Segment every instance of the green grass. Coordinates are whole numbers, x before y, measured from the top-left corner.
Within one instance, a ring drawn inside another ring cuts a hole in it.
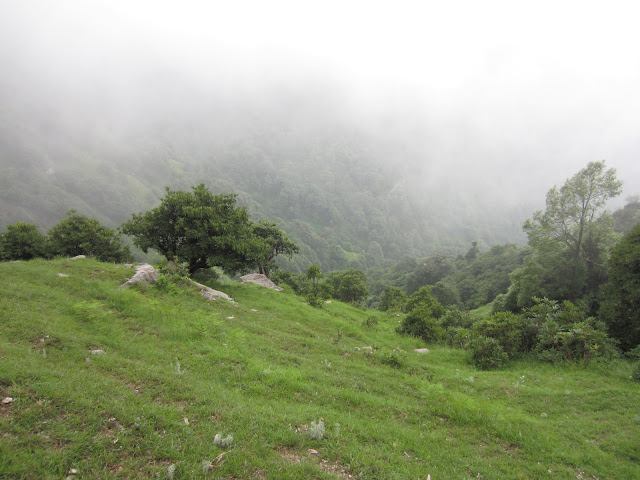
[[[91,260],[64,260],[0,263],[0,396],[15,399],[0,408],[0,478],[61,479],[74,467],[78,478],[272,479],[347,478],[406,479],[468,479],[573,478],[640,479],[640,438],[639,383],[631,381],[629,363],[553,366],[523,360],[500,372],[479,372],[467,363],[467,352],[434,346],[427,355],[414,352],[422,343],[394,333],[399,317],[360,309],[334,301],[316,310],[290,292],[276,292],[252,285],[228,283],[220,287],[237,301],[207,302],[194,288],[180,287],[176,295],[151,287],[117,288],[133,271]],[[315,440],[308,429],[323,418],[326,437]],[[216,434],[234,437],[231,447],[223,448],[213,442]],[[362,325],[373,314],[379,321]],[[212,462],[205,472],[202,462]]]

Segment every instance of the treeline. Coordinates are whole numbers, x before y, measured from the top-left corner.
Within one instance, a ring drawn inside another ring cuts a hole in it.
[[[548,192],[545,210],[536,212],[523,226],[530,240],[526,247],[519,249],[512,245],[495,246],[489,252],[479,253],[475,243],[467,253],[454,259],[438,256],[419,261],[406,257],[391,268],[378,271],[371,290],[377,294],[376,305],[381,309],[405,313],[398,332],[419,337],[428,342],[442,342],[470,349],[475,363],[479,368],[493,368],[521,355],[532,354],[549,361],[565,360],[589,362],[592,358],[613,356],[618,348],[640,358],[640,223],[640,200],[632,197],[625,207],[611,214],[605,208],[607,200],[620,194],[621,184],[614,169],[606,169],[605,162],[591,162],[560,188],[555,187]],[[468,310],[490,304],[488,314],[478,320]]]

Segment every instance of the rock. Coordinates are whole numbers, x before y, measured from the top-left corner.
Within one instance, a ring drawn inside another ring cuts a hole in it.
[[[231,302],[234,302],[233,298],[223,292],[215,290],[207,286],[194,281],[190,280],[191,283],[200,289],[200,292],[207,300],[214,301],[218,298],[222,298]]]
[[[127,286],[131,285],[137,282],[143,282],[149,284],[155,284],[157,281],[157,277],[158,275],[156,271],[151,265],[147,264],[143,264],[136,267],[136,273],[128,281],[121,285],[121,288]]]
[[[266,276],[262,274],[248,274],[248,275],[241,276],[239,280],[244,283],[251,283],[255,284],[278,291],[282,291],[283,289],[274,283]]]
[[[1,403],[4,405],[7,405],[13,403],[14,399],[11,397],[7,397],[3,398]]]
[[[130,269],[134,267],[133,264],[126,264],[125,263],[124,268]]]
[[[97,350],[92,350],[89,352],[93,355],[101,355],[105,354],[104,350],[100,349],[95,349]]]
[[[313,455],[319,454],[318,453],[318,451],[314,449],[308,449],[308,453],[312,454]]]
[[[60,277],[67,277],[70,276],[62,273],[61,273],[57,273],[57,276]]]
[[[414,349],[415,352],[421,354],[425,354],[430,353],[430,350],[426,348],[417,348],[419,349]]]
[[[84,259],[87,257],[84,255],[78,255],[76,256],[71,258],[71,260]]]

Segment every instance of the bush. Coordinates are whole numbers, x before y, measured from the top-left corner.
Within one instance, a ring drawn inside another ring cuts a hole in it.
[[[472,337],[471,330],[467,328],[459,327],[449,327],[446,329],[447,345],[454,348],[461,348],[465,349],[468,348]]]
[[[607,336],[605,324],[593,317],[589,317],[581,310],[569,301],[559,304],[555,301],[535,298],[535,306],[525,309],[524,313],[530,321],[537,329],[537,336],[535,350],[539,358],[546,361],[580,361],[586,364],[596,357],[605,358],[610,358],[616,355],[615,345],[613,340]]]
[[[414,309],[405,316],[397,330],[398,333],[410,335],[422,339],[427,343],[438,342],[442,341],[445,337],[445,332],[437,319],[432,316],[432,312],[427,306],[421,306]]]
[[[508,355],[497,340],[493,338],[483,336],[475,337],[471,344],[471,361],[478,369],[487,370],[497,369],[503,367],[506,363],[508,359]]]
[[[19,221],[16,225],[7,225],[7,232],[0,234],[0,260],[27,260],[39,257],[45,256],[46,240],[45,236],[40,233],[35,225],[29,224]]]
[[[640,362],[638,362],[633,366],[632,375],[632,379],[640,382]]]
[[[128,246],[123,246],[120,235],[113,230],[103,226],[98,221],[79,214],[72,210],[68,212],[68,217],[62,220],[49,231],[49,247],[51,254],[71,257],[79,255],[91,256],[106,262],[122,262],[131,261],[132,257]]]
[[[532,350],[536,342],[536,327],[525,317],[508,312],[500,312],[484,318],[476,323],[473,327],[474,336],[485,337],[489,337],[495,339],[509,358],[514,358],[520,354]]]

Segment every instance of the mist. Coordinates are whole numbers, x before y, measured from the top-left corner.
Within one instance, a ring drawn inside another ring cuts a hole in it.
[[[640,111],[640,33],[634,23],[636,8],[624,0],[600,4],[544,1],[525,6],[505,1],[453,1],[445,5],[404,1],[384,2],[274,2],[122,1],[100,2],[30,0],[23,2],[0,2],[0,118],[6,126],[17,118],[58,144],[73,143],[114,162],[124,154],[129,162],[137,153],[121,151],[149,137],[162,139],[182,161],[209,162],[222,145],[244,140],[256,131],[268,136],[269,129],[286,132],[289,144],[309,145],[332,138],[356,138],[372,167],[398,173],[398,186],[412,191],[418,203],[452,204],[462,197],[494,215],[519,209],[524,219],[535,208],[543,207],[545,192],[593,161],[605,159],[624,182],[623,197],[640,192],[640,139],[636,112]],[[74,162],[73,156],[56,155],[49,139],[52,162]]]

